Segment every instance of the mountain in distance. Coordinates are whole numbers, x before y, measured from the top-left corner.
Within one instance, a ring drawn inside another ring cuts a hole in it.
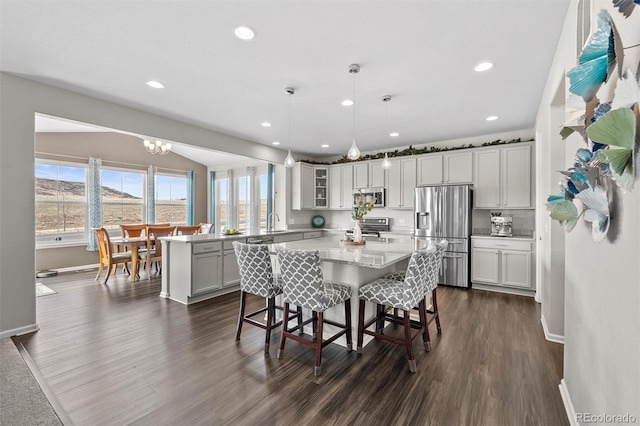
[[[85,197],[85,184],[81,182],[61,181],[43,178],[36,178],[35,189],[36,197],[48,197],[55,196],[58,191],[74,196]],[[130,194],[113,189],[108,187],[102,186],[102,194],[106,197],[114,197],[130,199],[141,199],[141,197],[137,197]]]

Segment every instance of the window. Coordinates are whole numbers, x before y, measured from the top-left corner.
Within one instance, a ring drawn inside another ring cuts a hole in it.
[[[156,223],[170,223],[173,225],[186,225],[188,220],[187,215],[187,179],[185,176],[163,175],[158,174],[156,177]]]
[[[217,222],[216,227],[218,231],[225,229],[237,229],[242,232],[253,231],[267,228],[268,202],[272,198],[268,193],[268,167],[252,167],[233,170],[226,173],[216,173],[215,209]]]
[[[86,211],[87,207],[86,184],[86,167],[69,166],[53,163],[37,161],[35,168],[35,202],[36,210],[35,215],[36,243],[46,243],[77,241],[75,242],[86,241]]]
[[[103,227],[108,230],[119,229],[119,224],[136,224],[145,223],[145,179],[146,173],[142,172],[126,171],[103,168],[101,172],[102,186],[102,193]]]

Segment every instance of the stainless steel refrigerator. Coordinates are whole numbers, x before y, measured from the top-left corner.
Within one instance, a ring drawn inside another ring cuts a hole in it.
[[[470,261],[469,257],[470,249],[472,200],[472,185],[447,185],[445,186],[432,186],[416,187],[415,192],[415,200],[414,233],[416,240],[417,248],[424,247],[428,242],[447,239],[449,244],[443,259],[442,267],[440,271],[439,284],[461,287],[470,287]]]

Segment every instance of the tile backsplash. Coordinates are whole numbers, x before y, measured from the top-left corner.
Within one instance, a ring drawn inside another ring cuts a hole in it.
[[[490,234],[491,230],[490,219],[492,212],[499,212],[503,216],[511,216],[513,219],[512,231],[514,236],[533,236],[535,229],[535,210],[502,210],[498,209],[494,210],[474,209],[472,215],[472,230],[473,234]]]

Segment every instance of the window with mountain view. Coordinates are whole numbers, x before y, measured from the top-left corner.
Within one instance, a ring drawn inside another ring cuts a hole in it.
[[[36,241],[43,243],[56,242],[79,241],[85,240],[87,199],[86,192],[86,167],[76,167],[63,165],[36,163],[35,172],[35,200],[36,210],[35,215]]]
[[[187,225],[187,178],[184,176],[177,176],[156,174],[156,223],[170,223],[173,225]]]
[[[124,224],[137,224],[146,222],[145,205],[145,182],[146,172],[125,171],[112,169],[103,169],[101,172],[102,188],[102,199],[103,227],[108,230],[119,229],[119,225]]]

